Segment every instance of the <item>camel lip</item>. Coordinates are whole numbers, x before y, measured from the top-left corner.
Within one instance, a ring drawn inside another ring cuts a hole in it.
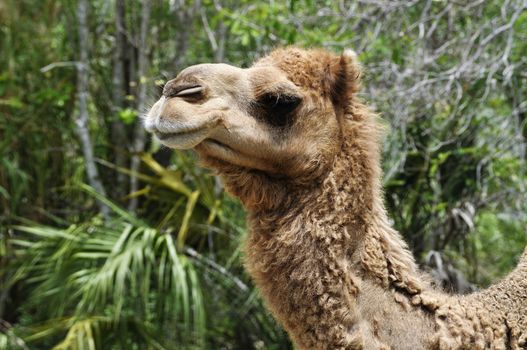
[[[200,143],[206,138],[209,131],[207,128],[199,128],[195,129],[171,132],[166,132],[154,131],[155,136],[166,146],[171,148],[180,149],[187,149],[195,147],[196,145]]]
[[[195,127],[182,127],[180,126],[171,130],[161,130],[157,128],[153,131],[154,135],[161,141],[176,137],[184,136],[186,135],[190,135],[201,132],[207,129],[206,125]]]
[[[196,129],[196,130],[183,131],[175,132],[166,132],[154,131],[155,136],[160,140],[163,141],[172,138],[190,134],[200,131],[200,129]]]

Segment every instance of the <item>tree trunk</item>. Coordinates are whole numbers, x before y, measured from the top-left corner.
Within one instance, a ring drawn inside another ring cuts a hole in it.
[[[88,4],[87,0],[79,0],[77,8],[78,32],[78,40],[79,58],[76,65],[77,75],[77,94],[78,114],[75,120],[77,134],[80,140],[85,161],[86,170],[89,184],[101,195],[106,196],[106,192],[100,178],[94,159],[92,143],[89,132],[88,123],[88,105],[87,107],[88,93],[89,63],[88,58],[88,35],[87,18]],[[104,217],[108,217],[109,213],[109,209],[102,201],[97,201],[100,210]]]
[[[225,48],[227,32],[227,28],[224,21],[220,21],[215,31],[217,39],[217,48],[214,52],[214,58],[215,62],[225,62]],[[214,0],[214,4],[215,8],[218,12],[222,10],[222,6],[219,0]]]
[[[173,66],[174,74],[178,72],[185,66],[186,52],[188,49],[191,32],[185,28],[192,28],[192,23],[201,6],[201,1],[195,1],[193,5],[185,5],[184,1],[179,1],[174,9],[174,12],[178,21],[178,27],[182,29],[178,33],[175,43],[176,47],[176,54],[173,60]]]
[[[125,84],[124,70],[125,68],[126,46],[125,4],[124,0],[116,0],[115,7],[115,45],[113,61],[113,75],[112,79],[113,89],[112,96],[113,100],[112,109],[115,118],[112,122],[111,126],[112,142],[115,146],[115,165],[121,168],[127,168],[127,151],[128,141],[125,126],[122,121],[117,118],[118,112],[124,108]],[[116,183],[114,197],[118,198],[124,196],[127,186],[126,180],[127,178],[125,174],[117,172]]]
[[[149,22],[151,6],[150,0],[142,0],[141,25],[138,47],[138,83],[137,106],[138,113],[144,113],[146,105],[146,72],[148,68],[148,58],[147,54],[148,50],[148,40]],[[133,153],[131,161],[131,168],[132,174],[130,184],[130,192],[133,193],[137,191],[139,185],[137,176],[133,175],[139,170],[140,164],[140,152],[144,151],[146,136],[141,120],[137,120],[135,127],[133,145]],[[130,201],[129,206],[129,210],[133,212],[136,210],[138,202],[137,197],[133,197]]]

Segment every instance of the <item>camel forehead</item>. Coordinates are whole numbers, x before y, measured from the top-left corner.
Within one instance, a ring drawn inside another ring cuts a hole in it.
[[[213,85],[216,83],[224,85],[237,85],[243,77],[243,69],[226,64],[220,63],[215,64],[211,63],[206,63],[204,64],[200,64],[188,67],[181,71],[175,79],[179,82],[198,82],[201,80]]]
[[[307,50],[296,48],[285,48],[275,50],[265,57],[256,62],[253,67],[268,66],[273,66],[279,69],[295,84],[302,87],[319,91],[323,90],[324,86],[323,84],[325,77],[329,72],[330,66],[335,60],[335,56],[323,50]]]
[[[275,50],[268,55],[255,62],[250,68],[241,68],[221,63],[207,63],[191,66],[180,72],[173,82],[177,84],[204,85],[216,93],[227,92],[235,96],[257,96],[268,89],[279,86],[286,87],[293,91],[295,86],[305,93],[311,93],[317,96],[326,96],[327,81],[332,65],[338,64],[338,57],[322,50],[306,50],[292,47]]]

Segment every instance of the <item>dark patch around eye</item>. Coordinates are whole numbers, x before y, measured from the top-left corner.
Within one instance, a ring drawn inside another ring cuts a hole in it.
[[[297,96],[270,94],[262,95],[257,102],[258,115],[266,122],[273,126],[284,127],[292,124],[293,118],[292,112],[296,109],[301,102],[301,98]]]

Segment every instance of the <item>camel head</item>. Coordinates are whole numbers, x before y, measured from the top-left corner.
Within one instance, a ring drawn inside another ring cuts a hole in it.
[[[167,147],[178,149],[195,149],[206,166],[216,169],[221,174],[244,171],[277,179],[305,182],[312,181],[326,170],[338,151],[342,141],[342,119],[349,113],[351,95],[358,89],[359,69],[353,51],[346,51],[341,55],[334,55],[322,50],[304,50],[296,48],[277,49],[248,68],[240,68],[225,64],[201,64],[189,67],[180,72],[176,78],[166,83],[162,97],[153,105],[145,120],[145,128],[154,135]]]

